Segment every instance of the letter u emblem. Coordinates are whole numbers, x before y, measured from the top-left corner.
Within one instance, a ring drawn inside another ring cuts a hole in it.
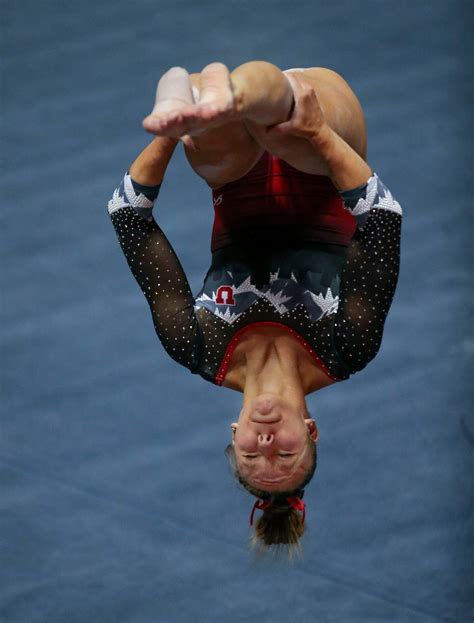
[[[235,305],[235,301],[232,287],[227,285],[222,286],[217,289],[216,298],[216,304],[221,305]]]

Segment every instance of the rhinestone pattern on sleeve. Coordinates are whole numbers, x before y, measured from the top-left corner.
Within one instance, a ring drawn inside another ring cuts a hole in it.
[[[334,346],[341,359],[352,373],[364,368],[376,355],[380,346],[385,321],[392,302],[398,279],[400,255],[400,240],[402,213],[400,205],[375,173],[369,180],[367,184],[356,192],[342,193],[346,207],[356,218],[358,229],[348,250],[341,280],[340,304],[334,321]]]
[[[194,310],[194,300],[186,277],[178,259],[165,235],[154,220],[149,221],[143,218],[130,206],[114,207],[110,215],[122,249],[133,275],[146,298],[151,310],[155,330],[167,353],[176,361],[194,371],[199,364],[200,356],[201,337],[198,320]]]
[[[145,186],[134,181],[131,177],[128,172],[126,172],[118,188],[114,191],[112,199],[108,203],[108,211],[110,216],[118,209],[129,206],[133,208],[137,214],[146,219],[150,219],[152,215],[152,211],[161,186],[161,184],[154,186]]]

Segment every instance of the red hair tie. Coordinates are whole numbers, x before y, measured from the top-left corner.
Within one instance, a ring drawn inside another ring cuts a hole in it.
[[[305,504],[303,500],[299,497],[296,496],[287,498],[287,501],[293,509],[297,510],[302,512],[302,522],[306,521],[305,520]],[[272,500],[257,500],[254,505],[251,513],[250,520],[250,526],[254,526],[253,525],[254,516],[256,509],[263,510],[263,511],[269,508],[272,504]]]
[[[271,500],[257,500],[254,505],[251,513],[250,520],[250,526],[253,526],[253,522],[255,510],[257,509],[261,510],[265,510],[271,506],[272,502]]]
[[[300,497],[296,496],[295,497],[291,497],[287,498],[287,501],[291,506],[294,509],[302,512],[302,521],[304,524],[305,518],[305,503]]]

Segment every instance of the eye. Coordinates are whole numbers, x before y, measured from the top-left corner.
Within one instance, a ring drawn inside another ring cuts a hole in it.
[[[284,458],[288,458],[293,456],[293,454],[291,453],[281,453],[280,452],[279,457]]]
[[[242,455],[244,458],[253,459],[257,458],[257,455],[253,454],[254,455],[248,454],[244,454]]]

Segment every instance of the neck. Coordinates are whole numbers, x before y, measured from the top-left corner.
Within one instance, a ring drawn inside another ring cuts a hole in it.
[[[284,330],[273,327],[260,327],[243,335],[233,354],[223,385],[229,388],[243,393],[249,396],[259,392],[271,392],[279,395],[291,393],[296,397],[314,392],[334,382],[314,361],[301,344]]]

